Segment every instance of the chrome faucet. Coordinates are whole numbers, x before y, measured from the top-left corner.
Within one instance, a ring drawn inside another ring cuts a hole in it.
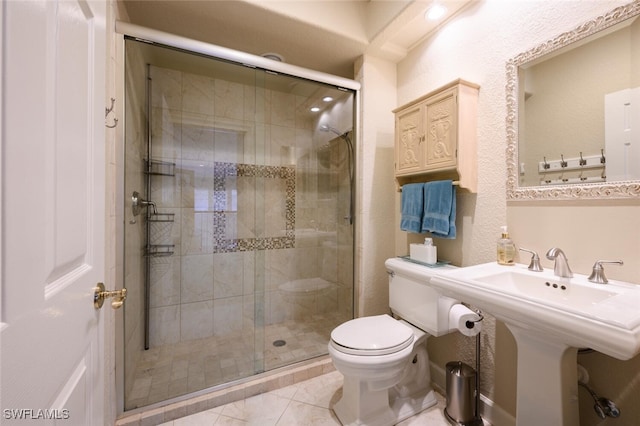
[[[554,247],[548,250],[546,254],[547,259],[555,261],[554,268],[554,274],[559,277],[570,278],[574,276],[568,264],[567,258],[562,250]]]
[[[624,265],[622,260],[615,261],[597,260],[593,266],[591,275],[589,276],[588,280],[595,283],[604,284],[608,283],[608,279],[606,277],[604,273],[604,268],[601,264],[613,264]]]
[[[535,251],[520,247],[519,250],[522,251],[530,253],[532,255],[530,263],[528,267],[529,270],[536,272],[540,272],[544,271],[540,264],[540,260],[538,255]]]

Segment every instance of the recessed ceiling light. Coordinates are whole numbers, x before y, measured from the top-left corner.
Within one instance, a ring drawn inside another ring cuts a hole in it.
[[[311,107],[310,110],[312,112],[316,112],[320,111],[320,108],[318,107]]]
[[[329,96],[326,96],[321,99],[325,102],[329,102],[333,101],[333,97]]]
[[[437,20],[443,17],[447,11],[446,7],[438,3],[434,3],[425,13],[425,19],[432,20]]]
[[[284,57],[281,55],[277,53],[271,52],[267,53],[262,54],[263,57],[269,59],[280,62],[284,62]]]

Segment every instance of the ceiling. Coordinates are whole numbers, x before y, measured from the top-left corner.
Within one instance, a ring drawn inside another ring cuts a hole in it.
[[[191,0],[119,0],[124,6],[131,23],[229,48],[256,55],[276,53],[282,56],[287,63],[347,78],[354,78],[353,66],[356,59],[363,54],[369,54],[395,62],[401,60],[411,48],[431,35],[474,0],[438,0],[449,9],[441,21],[433,22],[424,19],[424,13],[435,0],[291,0],[287,1],[269,0],[217,0],[213,1]]]

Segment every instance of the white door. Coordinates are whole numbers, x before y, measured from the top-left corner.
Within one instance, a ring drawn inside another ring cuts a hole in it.
[[[605,94],[605,135],[606,175],[607,181],[635,180],[640,178],[640,129],[640,87],[636,87]]]
[[[32,424],[96,425],[104,423],[103,311],[93,307],[93,289],[104,276],[105,180],[104,176],[105,86],[105,1],[39,0],[3,1],[1,15],[2,105],[0,127],[2,138],[1,187],[2,195],[0,323],[0,424]]]

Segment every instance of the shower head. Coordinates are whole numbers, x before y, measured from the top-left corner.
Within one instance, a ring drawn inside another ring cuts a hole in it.
[[[326,132],[330,132],[335,134],[340,137],[345,137],[345,136],[350,130],[341,133],[340,131],[335,128],[325,124],[324,124],[319,127],[319,131]]]
[[[334,133],[339,136],[343,135],[336,129],[328,125],[324,124],[320,126],[319,130],[323,132],[330,132]]]

